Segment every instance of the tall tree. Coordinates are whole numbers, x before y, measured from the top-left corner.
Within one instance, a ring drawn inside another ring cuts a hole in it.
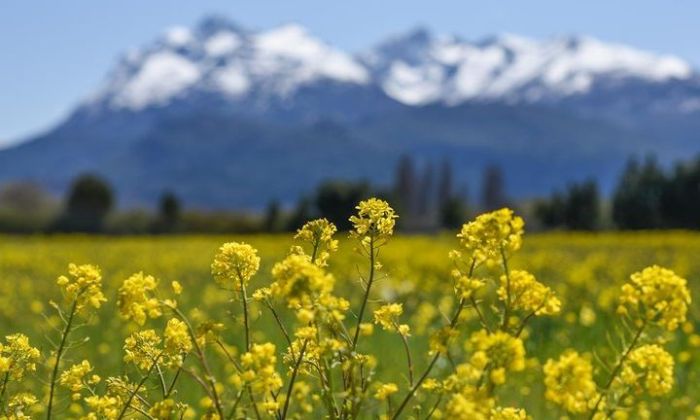
[[[396,210],[402,214],[408,219],[415,212],[416,196],[416,185],[417,181],[415,165],[412,158],[408,155],[404,155],[400,157],[396,166],[393,193]]]
[[[263,230],[267,232],[277,232],[281,227],[281,214],[280,205],[278,201],[272,200],[268,205],[265,212],[265,216],[263,222]]]
[[[78,177],[73,183],[67,197],[65,211],[58,221],[57,228],[62,231],[95,232],[102,230],[105,218],[112,208],[114,204],[114,199],[112,190],[108,183],[98,176],[91,174],[86,174]]]
[[[441,165],[437,189],[437,199],[438,205],[442,208],[449,201],[453,198],[454,191],[453,190],[453,172],[451,163],[448,159],[444,159]]]
[[[661,210],[661,204],[667,180],[656,160],[653,156],[649,156],[641,166],[635,159],[631,159],[628,163],[615,190],[613,198],[613,220],[620,229],[653,229],[663,227],[664,222]]]
[[[328,181],[321,184],[317,191],[315,199],[315,205],[321,216],[326,218],[337,226],[339,230],[348,230],[352,227],[349,221],[350,216],[355,212],[355,207],[358,202],[368,197],[370,190],[369,185],[365,182]]]
[[[175,230],[180,222],[181,216],[181,205],[177,196],[171,192],[164,192],[159,200],[158,211],[158,218],[156,222],[155,230],[158,232],[171,232]]]
[[[507,205],[507,200],[505,190],[505,184],[503,174],[500,166],[493,164],[488,166],[484,170],[482,180],[482,188],[481,192],[482,202],[482,210],[489,211],[498,209]]]

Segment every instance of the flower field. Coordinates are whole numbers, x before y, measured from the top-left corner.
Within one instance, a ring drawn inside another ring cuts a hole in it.
[[[308,223],[297,235],[130,237],[48,236],[0,236],[0,331],[4,337],[0,351],[0,405],[4,418],[275,418],[413,418],[417,419],[700,418],[700,336],[695,330],[700,272],[700,234],[681,232],[574,234],[527,234],[522,219],[505,209],[477,217],[457,231],[437,236],[395,236],[393,210],[378,199],[360,203],[351,234],[339,233],[325,220]]]

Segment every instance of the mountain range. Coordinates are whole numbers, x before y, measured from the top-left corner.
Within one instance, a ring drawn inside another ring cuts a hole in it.
[[[450,160],[458,183],[476,189],[484,166],[495,164],[502,167],[509,193],[517,198],[541,195],[572,181],[594,176],[607,193],[629,156],[653,153],[665,163],[697,153],[700,149],[700,73],[682,59],[582,36],[565,36],[538,40],[507,34],[474,42],[417,28],[386,40],[367,50],[353,55],[327,44],[296,23],[260,31],[248,29],[220,16],[203,18],[194,28],[174,27],[144,46],[122,55],[101,86],[79,103],[69,117],[46,132],[0,152],[0,181],[33,180],[60,194],[78,173],[100,173],[115,187],[121,206],[150,205],[166,190],[175,192],[187,205],[208,208],[258,208],[273,199],[287,203],[312,190],[317,183],[326,178],[367,179],[377,183],[389,183],[398,158],[407,153],[423,164]]]

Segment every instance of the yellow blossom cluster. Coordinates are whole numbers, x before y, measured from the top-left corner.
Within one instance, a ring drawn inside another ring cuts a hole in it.
[[[524,223],[522,218],[514,215],[512,210],[505,208],[477,216],[475,220],[464,225],[457,236],[460,242],[462,252],[466,252],[469,261],[473,260],[477,264],[483,263],[498,264],[501,260],[503,254],[507,255],[521,248]]]
[[[533,313],[538,316],[543,315],[554,315],[559,313],[561,309],[561,302],[550,288],[537,281],[533,275],[523,270],[514,270],[508,274],[505,274],[500,277],[500,286],[497,291],[498,298],[502,301],[506,301],[510,299],[511,308],[517,310],[521,310]]]
[[[587,412],[595,402],[598,397],[597,387],[593,377],[593,366],[589,358],[581,355],[575,351],[569,350],[561,355],[557,360],[549,359],[544,366],[543,370],[545,376],[544,381],[546,389],[545,398],[559,405],[569,412],[574,414]]]
[[[159,318],[162,314],[161,304],[154,294],[158,284],[157,280],[151,275],[146,275],[142,272],[138,272],[124,280],[118,291],[117,305],[122,318],[132,320],[140,326],[144,325],[147,318]]]
[[[385,331],[396,331],[404,336],[408,336],[411,328],[406,324],[399,324],[398,320],[403,311],[403,307],[401,303],[385,304],[374,311],[374,322],[382,327]]]
[[[61,288],[67,301],[74,305],[76,311],[81,311],[88,306],[95,308],[100,308],[101,304],[107,301],[102,291],[102,279],[100,271],[98,267],[91,265],[78,265],[70,263],[68,267],[68,276],[59,276],[57,283]]]
[[[310,306],[320,296],[329,293],[333,288],[335,281],[332,275],[326,272],[320,267],[312,263],[309,257],[305,255],[297,255],[293,254],[288,256],[282,261],[274,265],[272,271],[274,282],[270,285],[269,290],[272,296],[284,300],[290,308],[298,308],[302,306]]]
[[[522,340],[505,332],[499,331],[491,333],[485,330],[480,330],[473,334],[467,343],[468,349],[472,350],[472,355],[470,359],[470,363],[477,368],[489,372],[489,377],[492,382],[497,385],[505,383],[506,379],[506,372],[518,372],[524,370],[525,366],[525,349]]]
[[[100,382],[100,377],[97,375],[86,376],[94,370],[89,361],[83,360],[81,363],[73,365],[62,373],[59,380],[59,383],[71,391],[73,400],[79,400],[82,396],[81,391]]]
[[[312,247],[311,256],[311,260],[318,265],[322,266],[326,266],[331,252],[335,252],[338,247],[338,240],[333,238],[337,230],[336,226],[324,218],[305,223],[297,232],[293,239],[308,243]]]
[[[249,283],[250,279],[257,273],[260,263],[260,259],[257,254],[257,250],[246,243],[230,242],[222,245],[219,249],[211,266],[211,271],[215,280],[220,287],[238,292]]]
[[[271,343],[253,344],[251,350],[241,355],[240,360],[241,371],[236,373],[232,378],[232,382],[239,387],[250,387],[253,393],[262,397],[263,401],[260,402],[264,410],[268,412],[273,412],[279,408],[278,404],[275,400],[271,399],[271,395],[276,394],[282,386],[282,380],[277,372],[275,368],[277,358],[275,345]]]
[[[660,346],[656,344],[640,346],[632,351],[623,365],[622,371],[620,375],[620,382],[634,389],[637,394],[642,393],[644,389],[652,396],[661,396],[670,392],[674,383],[674,360],[672,356]]]
[[[31,346],[27,336],[18,333],[6,336],[4,344],[0,342],[0,377],[6,375],[10,379],[17,381],[22,379],[27,372],[32,372],[36,371],[36,364],[40,357],[40,353],[38,349]]]
[[[631,275],[630,281],[623,286],[618,312],[640,317],[642,322],[656,322],[671,332],[686,320],[687,308],[691,301],[690,294],[687,288],[687,281],[668,269],[654,265]]]
[[[363,243],[367,243],[371,238],[376,241],[380,242],[389,238],[393,233],[397,216],[395,212],[386,201],[375,198],[371,198],[365,201],[361,201],[357,207],[358,213],[350,218],[350,221],[353,225],[354,229],[350,234],[361,239]]]

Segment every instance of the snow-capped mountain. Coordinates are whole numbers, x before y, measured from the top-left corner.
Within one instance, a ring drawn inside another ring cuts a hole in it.
[[[535,40],[514,35],[502,35],[475,42],[466,41],[454,36],[437,36],[422,28],[393,38],[364,53],[354,56],[321,41],[299,24],[290,24],[262,31],[247,30],[222,18],[208,18],[192,29],[184,27],[172,27],[148,47],[126,53],[104,85],[88,102],[106,105],[113,109],[135,110],[166,105],[172,101],[194,94],[216,95],[233,102],[250,101],[264,108],[269,101],[288,100],[302,89],[321,83],[331,83],[352,88],[377,87],[391,99],[408,106],[419,106],[438,103],[451,106],[473,101],[499,101],[507,103],[551,103],[566,98],[586,95],[597,88],[615,86],[629,82],[642,82],[654,85],[697,78],[693,68],[678,57],[651,53],[585,36],[556,37],[544,40]],[[677,104],[691,109],[695,101]]]
[[[105,104],[114,109],[138,110],[153,106],[161,106],[189,94],[216,94],[234,101],[254,96],[257,101],[266,98],[288,98],[300,89],[317,82],[328,81],[353,85],[364,85],[370,82],[368,69],[349,54],[334,48],[312,36],[303,26],[290,24],[264,31],[255,32],[247,30],[220,18],[207,18],[194,29],[179,26],[168,29],[157,41],[145,48],[128,53],[109,77],[106,84],[88,102]]]
[[[81,102],[71,116],[48,132],[0,152],[0,182],[26,178],[41,183],[57,193],[63,192],[75,176],[86,171],[98,172],[112,182],[124,205],[153,203],[164,190],[175,191],[188,205],[223,208],[264,206],[271,198],[290,202],[326,178],[361,178],[388,184],[397,158],[407,153],[424,162],[448,159],[454,162],[456,179],[476,190],[482,167],[494,163],[502,165],[512,195],[527,196],[545,194],[569,181],[591,176],[599,180],[603,191],[610,191],[616,175],[629,156],[654,152],[666,163],[700,152],[700,76],[690,65],[677,57],[652,53],[583,36],[535,40],[506,34],[474,42],[418,29],[392,38],[356,55],[321,41],[301,25],[291,24],[265,30],[253,30],[214,16],[191,28],[174,26],[143,47],[127,52],[107,76],[103,85]]]
[[[560,37],[539,41],[514,35],[503,35],[472,43],[453,36],[434,36],[424,28],[390,40],[364,56],[363,60],[372,72],[375,79],[389,96],[405,104],[420,105],[438,102],[453,105],[473,100],[482,100],[532,103],[589,93],[600,80],[624,81],[631,79],[643,80],[652,83],[662,83],[671,80],[687,80],[694,76],[691,66],[677,57],[649,53],[622,45],[606,43],[590,37]]]

